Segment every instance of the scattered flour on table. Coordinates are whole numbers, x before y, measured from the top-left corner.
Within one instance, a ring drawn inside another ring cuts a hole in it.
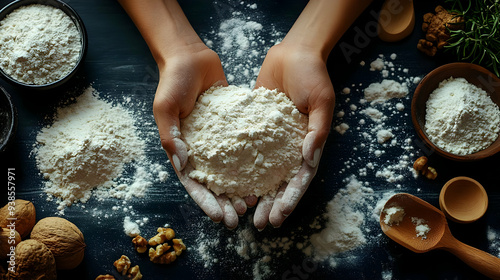
[[[281,31],[276,29],[273,24],[268,24],[264,25],[258,21],[262,12],[258,10],[256,4],[250,4],[244,12],[238,11],[230,12],[231,18],[223,20],[220,24],[218,30],[213,30],[208,34],[202,34],[202,37],[207,45],[218,53],[229,83],[253,88],[261,66],[269,48],[281,41],[285,34]],[[217,5],[223,6],[223,3],[213,3],[217,8],[224,9],[227,7],[218,7]]]
[[[182,135],[188,147],[189,160],[195,170],[189,172],[190,177],[204,184],[217,195],[224,193],[231,197],[235,195],[242,197],[250,195],[262,196],[269,193],[273,194],[282,182],[288,182],[300,169],[302,162],[302,144],[307,131],[308,117],[299,112],[291,100],[283,93],[262,88],[253,90],[243,87],[229,86],[227,87],[214,87],[208,90],[200,96],[191,114],[180,122]]]
[[[396,81],[384,79],[381,83],[371,83],[368,87],[364,89],[364,94],[365,100],[370,101],[372,105],[379,103],[383,103],[388,100],[394,98],[400,98],[405,97],[408,93],[408,89],[405,83],[402,84]]]
[[[343,135],[355,133],[357,141],[361,138],[360,144],[353,148],[353,157],[344,160],[345,168],[339,170],[342,174],[356,166],[358,176],[366,176],[373,171],[376,177],[385,178],[388,183],[396,183],[401,181],[408,175],[415,177],[419,175],[412,169],[413,148],[411,134],[402,129],[409,125],[406,121],[410,115],[405,109],[405,102],[410,101],[408,93],[411,87],[418,83],[419,78],[410,76],[409,70],[396,65],[397,54],[392,54],[388,62],[383,54],[372,61],[370,71],[379,71],[382,75],[381,82],[374,82],[365,87],[360,84],[352,84],[349,89],[350,95],[343,101],[337,103],[338,110],[337,119],[334,123],[334,130]],[[399,155],[395,158],[386,158],[386,152]],[[359,98],[359,102],[355,103],[355,98]],[[357,152],[363,155],[356,156]],[[381,71],[386,70],[386,75]],[[401,188],[398,183],[396,187]]]
[[[52,6],[33,4],[18,8],[6,16],[0,23],[0,66],[9,76],[23,83],[40,85],[50,83],[59,80],[69,73],[76,65],[82,49],[82,44],[80,34],[72,19],[61,10]]]
[[[470,83],[465,78],[454,78],[452,77],[441,82],[438,88],[431,93],[426,104],[425,131],[431,141],[439,147],[448,152],[459,155],[465,155],[474,153],[486,148],[492,144],[498,137],[500,129],[500,110],[496,104],[490,98],[485,91]]]
[[[44,190],[48,195],[48,199],[56,198],[58,205],[58,210],[63,211],[65,207],[77,202],[85,203],[91,198],[93,191],[98,199],[112,197],[129,200],[133,197],[143,197],[148,189],[155,181],[154,177],[162,172],[163,180],[167,178],[165,167],[159,164],[148,161],[145,156],[146,142],[140,138],[133,113],[120,105],[114,105],[102,99],[92,87],[88,87],[72,104],[58,108],[54,118],[53,123],[43,128],[38,132],[33,150],[38,168],[45,179],[44,184]],[[131,167],[135,171],[132,177],[121,177],[126,167]]]
[[[371,208],[374,193],[373,189],[364,186],[362,182],[351,176],[345,188],[340,189],[333,199],[328,203],[325,215],[327,221],[325,226],[321,232],[312,235],[310,239],[312,246],[314,258],[317,260],[324,260],[334,255],[354,249],[365,244],[367,240],[363,228],[365,225],[366,211],[360,210],[360,208],[367,209]]]
[[[206,268],[218,263],[228,264],[233,261],[232,257],[234,253],[252,267],[250,271],[245,268],[245,273],[251,273],[254,279],[274,279],[283,273],[274,269],[281,260],[287,259],[292,252],[302,252],[303,256],[300,261],[310,267],[316,267],[323,263],[335,268],[341,262],[348,262],[355,266],[360,251],[354,251],[370,244],[377,244],[376,238],[382,236],[379,232],[371,229],[378,227],[378,216],[383,205],[393,193],[377,193],[364,182],[358,181],[356,177],[350,177],[345,180],[345,184],[328,204],[324,214],[314,218],[308,229],[300,227],[273,237],[261,233],[253,226],[253,218],[250,214],[247,220],[242,222],[239,226],[227,240],[221,237],[221,230],[207,231],[210,226],[198,226],[199,230],[193,248],[198,260],[202,262]],[[241,262],[237,260],[236,264],[241,266]],[[209,225],[214,224],[207,219]]]
[[[500,236],[493,228],[489,227],[488,226],[487,234],[487,238],[490,243],[489,249],[489,253],[490,253],[500,258]]]
[[[123,225],[125,234],[126,234],[131,237],[136,237],[134,236],[140,235],[141,231],[140,232],[139,224],[131,220],[132,219],[128,216],[127,215],[124,219],[124,223]]]

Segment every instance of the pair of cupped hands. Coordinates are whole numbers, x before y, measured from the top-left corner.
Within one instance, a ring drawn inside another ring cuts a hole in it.
[[[330,130],[335,101],[334,90],[326,66],[326,59],[320,53],[308,48],[283,42],[272,47],[267,54],[257,79],[255,87],[264,87],[270,89],[276,89],[287,94],[301,112],[309,116],[308,130],[302,147],[303,162],[299,171],[289,182],[282,184],[274,196],[269,195],[258,198],[254,196],[229,198],[224,194],[217,196],[203,185],[187,176],[193,168],[188,161],[187,147],[181,138],[180,127],[180,119],[187,117],[192,111],[198,96],[213,85],[227,86],[227,81],[218,55],[201,42],[174,50],[164,64],[159,66],[160,78],[155,97],[153,109],[162,144],[173,166],[178,177],[188,193],[204,212],[215,222],[222,222],[230,229],[237,227],[239,218],[250,208],[256,206],[253,221],[256,228],[262,231],[269,222],[273,227],[279,227],[296,206],[308,187],[316,173],[324,145]]]

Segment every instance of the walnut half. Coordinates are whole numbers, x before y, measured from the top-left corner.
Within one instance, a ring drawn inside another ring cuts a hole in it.
[[[117,271],[121,273],[122,275],[126,275],[127,272],[131,265],[131,261],[130,260],[127,256],[123,255],[119,258],[121,259],[116,260],[113,265],[116,267]]]
[[[135,248],[138,253],[143,253],[147,251],[147,248],[148,242],[146,239],[139,235],[138,235],[132,239],[132,243],[133,243]]]
[[[115,280],[114,276],[107,274],[105,275],[101,275],[97,276],[95,280]]]

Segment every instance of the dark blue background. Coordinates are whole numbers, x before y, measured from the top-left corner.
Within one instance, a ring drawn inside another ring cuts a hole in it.
[[[17,197],[33,201],[37,208],[38,219],[55,214],[55,204],[47,201],[41,189],[43,181],[30,154],[37,131],[48,122],[43,119],[54,112],[57,103],[68,98],[67,90],[86,87],[91,83],[100,92],[112,97],[126,96],[152,104],[158,78],[156,65],[142,37],[117,1],[90,0],[82,1],[67,1],[81,16],[86,26],[89,37],[89,49],[84,65],[74,79],[63,88],[49,93],[31,92],[14,87],[2,80],[0,84],[11,93],[19,114],[18,130],[15,141],[8,152],[0,155],[2,181],[6,182],[6,167],[16,167]],[[84,233],[87,245],[85,260],[76,270],[59,272],[59,279],[93,279],[100,274],[111,273],[118,276],[111,263],[122,254],[130,256],[134,264],[139,264],[146,279],[251,279],[252,260],[246,261],[237,256],[221,256],[221,261],[208,269],[194,259],[198,256],[190,251],[171,266],[152,265],[144,255],[136,254],[122,228],[123,217],[104,219],[99,223],[80,207],[69,207],[64,217],[76,224]],[[340,265],[333,269],[321,263],[306,279],[380,279],[382,271],[391,270],[394,279],[483,279],[481,275],[447,252],[437,251],[421,254],[414,253],[381,236],[379,244],[372,244],[366,248],[365,256],[354,268]],[[440,188],[449,179],[456,176],[470,176],[482,183],[489,194],[490,204],[486,216],[473,224],[461,225],[450,222],[451,231],[459,240],[483,250],[489,250],[489,243],[486,237],[487,226],[500,230],[500,221],[496,213],[500,212],[500,192],[498,175],[500,155],[475,163],[458,163],[431,154],[430,159],[440,175],[433,181],[405,177],[402,183],[404,191],[416,194],[437,207]],[[398,43],[386,43],[373,36],[349,62],[337,46],[328,60],[328,68],[336,91],[340,92],[343,87],[362,82],[366,85],[380,81],[380,73],[360,71],[359,62],[363,60],[368,63],[382,53],[387,56],[394,52],[398,54],[398,61],[410,69],[410,75],[422,76],[439,65],[454,60],[450,57],[429,58],[416,49],[417,40],[424,35],[420,29],[423,14],[434,9],[437,1],[416,1],[416,27],[411,36]],[[295,211],[280,229],[267,228],[262,232],[256,234],[256,238],[283,236],[303,225],[305,234],[309,234],[308,224],[324,211],[326,204],[344,184],[337,171],[344,168],[344,162],[354,155],[353,148],[360,141],[354,133],[347,133],[342,137],[332,131],[325,148],[317,176]],[[150,232],[167,221],[190,246],[200,229],[195,226],[204,215],[185,194],[174,175],[167,183],[155,185],[145,198],[132,201],[135,210],[150,218],[147,228]],[[208,33],[239,6],[235,3],[187,0],[180,3],[197,32]],[[258,1],[258,11],[264,11],[260,23],[273,23],[279,30],[287,32],[307,1]],[[358,27],[362,31],[374,21],[372,13],[379,10],[380,2],[372,4],[340,41],[353,45]],[[304,254],[291,252],[274,268],[276,280],[294,265],[302,265]],[[225,230],[222,225],[208,224],[206,232],[219,232],[223,240],[235,236],[234,232]],[[164,163],[167,158],[157,146],[147,150],[153,160]],[[101,203],[100,209],[113,206],[116,202],[90,200],[86,206],[87,210]],[[387,183],[383,179],[373,176],[362,180],[370,181],[381,192]],[[337,94],[337,110],[346,108],[345,95]],[[410,121],[408,127],[401,128],[418,141]],[[2,206],[6,201],[5,192],[0,190]],[[410,98],[402,101],[409,112]],[[399,155],[386,154],[381,160]],[[9,1],[0,1],[3,7]]]

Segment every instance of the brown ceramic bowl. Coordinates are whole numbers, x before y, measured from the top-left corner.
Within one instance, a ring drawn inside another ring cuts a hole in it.
[[[411,108],[412,121],[418,135],[428,148],[446,158],[458,161],[471,161],[483,159],[500,152],[500,137],[498,137],[494,143],[485,149],[472,154],[464,155],[458,155],[450,153],[441,149],[429,140],[424,130],[425,125],[426,103],[430,95],[438,86],[440,82],[451,77],[457,78],[460,77],[464,78],[469,82],[486,91],[493,101],[500,107],[500,79],[495,75],[483,67],[469,63],[451,63],[439,67],[433,70],[422,79],[415,90],[412,101]]]

